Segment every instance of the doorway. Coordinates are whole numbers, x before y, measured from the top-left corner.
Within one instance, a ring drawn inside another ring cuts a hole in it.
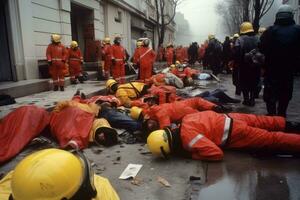
[[[13,79],[13,75],[11,62],[9,48],[8,30],[7,21],[7,17],[8,15],[7,10],[8,4],[8,0],[0,1],[0,45],[0,72],[0,81],[12,81]]]
[[[72,40],[76,40],[78,43],[81,50],[82,51],[85,62],[91,62],[96,61],[96,53],[95,36],[93,13],[94,11],[85,7],[72,3],[71,4],[71,22]]]

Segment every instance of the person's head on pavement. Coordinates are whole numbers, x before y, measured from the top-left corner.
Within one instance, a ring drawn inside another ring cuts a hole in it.
[[[108,121],[106,119],[102,118],[98,119],[95,119],[93,126],[94,130],[92,135],[91,136],[93,140],[96,144],[98,144],[106,146],[112,146],[116,144],[118,144],[118,135],[116,130],[112,128]]]
[[[41,200],[39,199],[55,200],[62,199],[77,200],[81,199],[90,200],[97,196],[97,191],[94,184],[94,174],[88,160],[84,155],[84,154],[78,151],[70,152],[58,149],[45,149],[32,154],[23,159],[16,167],[13,173],[11,183],[11,188],[12,192],[9,199],[12,200]]]
[[[119,85],[117,81],[113,79],[109,79],[108,81],[107,79],[106,86],[107,92],[110,94],[115,94],[117,90]]]

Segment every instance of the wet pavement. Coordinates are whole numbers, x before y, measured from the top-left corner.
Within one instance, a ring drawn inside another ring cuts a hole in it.
[[[172,157],[168,160],[159,159],[152,156],[144,144],[122,144],[107,148],[92,146],[84,151],[91,161],[96,174],[109,178],[113,186],[116,190],[122,200],[163,200],[167,199],[180,200],[286,200],[300,200],[300,159],[290,158],[266,157],[258,157],[249,153],[226,151],[224,160],[220,162],[205,162],[175,157]],[[192,91],[190,94],[194,95],[207,90],[222,89],[232,97],[242,99],[238,96],[235,96],[233,87],[231,81],[230,75],[220,75],[221,83],[214,81],[205,81],[199,82],[203,87]],[[296,79],[294,97],[289,107],[288,114],[288,119],[300,122],[299,108],[300,102],[300,78]],[[141,184],[135,185],[129,180],[119,180],[118,178],[129,163],[144,165],[137,176]],[[247,113],[266,114],[265,106],[262,98],[258,99],[255,107],[246,107],[241,104],[230,104],[234,111]],[[14,159],[0,167],[0,174],[5,173],[12,169],[27,154],[33,149],[26,149]],[[157,177],[162,177],[170,183],[171,187],[165,187],[157,181]],[[199,178],[195,183],[190,181],[191,176]],[[203,89],[205,85],[208,89]]]

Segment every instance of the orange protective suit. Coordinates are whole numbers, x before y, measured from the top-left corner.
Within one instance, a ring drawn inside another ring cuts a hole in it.
[[[110,44],[104,44],[102,52],[104,63],[104,77],[109,78],[110,76],[110,72],[112,63],[111,58],[112,60],[112,48]]]
[[[182,63],[184,62],[184,49],[182,47],[178,47],[178,49],[177,47],[175,52],[176,56],[176,60]]]
[[[79,48],[75,49],[70,48],[69,50],[68,48],[68,58],[69,68],[70,76],[71,80],[76,80],[76,77],[82,76],[82,68],[81,66],[83,62],[83,59],[82,54]]]
[[[187,115],[183,118],[180,130],[180,134],[184,149],[192,153],[192,159],[221,160],[223,157],[223,152],[220,148],[237,149],[264,149],[273,151],[274,150],[297,153],[300,152],[300,135],[294,134],[287,134],[282,132],[285,128],[285,118],[281,117],[259,116],[248,114],[243,114],[233,113],[228,115],[216,113],[212,111],[205,111]]]
[[[159,104],[168,103],[176,101],[181,99],[181,97],[177,96],[176,93],[176,88],[172,86],[163,85],[159,86],[156,86],[152,85],[152,87],[147,92],[153,96],[157,96],[159,100]]]
[[[173,47],[168,47],[166,50],[166,60],[168,65],[170,65],[174,63],[174,51]]]
[[[182,71],[180,71],[176,68],[171,71],[171,73],[172,73],[178,77],[183,80],[183,79],[187,77],[188,78],[190,78],[192,76],[192,72],[191,68],[187,67]]]
[[[160,128],[163,128],[172,124],[170,123],[181,121],[184,116],[188,114],[196,113],[200,111],[209,110],[213,109],[216,105],[199,97],[195,97],[197,98],[192,98],[171,103],[167,103],[159,105],[153,106],[146,111],[144,113],[148,115],[150,118],[159,122]]]
[[[161,73],[154,75],[149,79],[147,81],[148,84],[154,84],[156,86],[166,85],[165,79],[166,77],[166,75],[162,73]]]
[[[124,83],[125,81],[125,65],[126,53],[124,48],[120,45],[117,45],[115,44],[111,46],[111,50],[112,68],[112,75],[114,79],[120,83]]]
[[[65,65],[65,62],[67,58],[67,52],[65,47],[61,44],[60,43],[56,44],[54,43],[52,43],[48,45],[46,52],[47,61],[50,63],[51,63],[49,69],[49,73],[51,76],[53,81],[53,85],[58,86],[64,86]]]
[[[154,51],[151,48],[142,46],[139,48],[137,48],[134,54],[133,59],[134,63],[138,65],[139,67],[139,79],[144,81],[152,76],[153,65],[155,61],[156,55]]]
[[[13,111],[3,118],[1,119],[0,124],[0,147],[1,145],[0,152],[0,164],[12,158],[20,152],[33,138],[38,136],[49,123],[49,114],[45,109],[34,106],[22,106]]]

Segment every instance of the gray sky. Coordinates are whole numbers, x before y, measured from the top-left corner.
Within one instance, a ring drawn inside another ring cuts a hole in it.
[[[189,21],[191,29],[193,33],[192,34],[196,36],[190,40],[194,40],[198,42],[201,42],[205,40],[209,34],[215,34],[218,36],[223,36],[219,27],[220,21],[220,19],[215,10],[215,6],[218,1],[221,1],[219,0],[186,0],[179,6],[177,11],[183,13],[186,19]],[[223,38],[219,39],[223,40]]]

